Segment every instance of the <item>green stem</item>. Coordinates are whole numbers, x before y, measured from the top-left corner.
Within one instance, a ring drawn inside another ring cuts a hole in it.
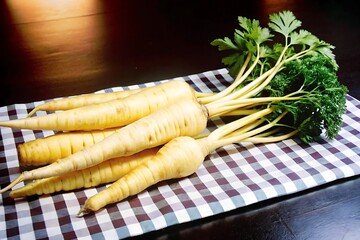
[[[248,93],[250,91],[257,87],[271,74],[274,69],[272,68],[267,71],[260,76],[255,79],[249,83],[245,86],[238,90],[233,92],[230,94],[213,102],[224,102],[235,99],[244,98],[244,95]]]
[[[310,49],[307,49],[295,54],[288,58],[284,60],[284,64],[294,60],[299,59],[307,55],[308,54],[310,54],[313,49],[312,48],[308,48]]]
[[[267,143],[278,142],[283,140],[288,139],[292,137],[298,133],[298,130],[294,130],[288,133],[277,136],[256,136],[247,138],[246,141],[248,141],[254,143]]]
[[[282,97],[258,97],[241,99],[237,99],[225,102],[216,102],[206,105],[210,117],[221,116],[229,112],[234,111],[238,109],[250,106],[256,106],[270,103],[276,101],[292,101],[301,99],[302,96],[294,97],[288,96],[284,96]]]
[[[242,67],[236,77],[234,81],[234,85],[238,85],[244,80],[241,80],[244,73],[252,57],[252,55],[250,52],[247,54],[247,58],[246,58],[244,63]],[[233,91],[231,90],[226,90],[229,91]],[[233,86],[232,88],[234,88]]]
[[[220,139],[225,136],[250,123],[252,123],[258,119],[263,117],[273,112],[273,108],[265,108],[267,109],[260,110],[257,112],[253,114],[243,117],[232,122],[222,126],[213,131],[209,136],[209,138],[213,141]]]
[[[219,116],[238,116],[249,115],[254,113],[258,111],[258,109],[245,109],[241,108],[243,109],[239,109],[228,111],[224,111],[224,112],[219,114]]]
[[[281,71],[283,64],[283,62],[274,67],[272,71],[268,76],[262,83],[252,90],[246,94],[241,97],[243,98],[248,98],[254,96],[263,90],[271,81],[279,71]]]
[[[260,53],[259,55],[260,47],[258,44],[257,46],[258,51],[257,49],[258,54],[257,54],[256,58],[249,68],[244,72],[251,59],[252,55],[249,51],[249,53],[245,62],[236,78],[232,84],[224,90],[216,94],[216,95],[201,99],[202,104],[207,104],[215,101],[220,100],[233,92],[235,88],[239,86],[251,73],[259,62],[260,58]]]
[[[214,147],[218,148],[222,146],[234,143],[237,143],[251,137],[264,132],[265,131],[275,126],[279,120],[280,121],[287,113],[288,112],[284,112],[271,122],[267,124],[244,133],[237,135],[235,135],[231,134],[231,129],[232,129],[236,128],[232,125],[230,130],[226,129],[227,134],[229,134],[227,137],[226,134],[215,134],[215,137],[211,137],[212,133],[207,137],[212,140],[213,140],[213,143]],[[218,130],[218,129],[213,132],[213,133]]]
[[[232,92],[243,80],[244,73],[251,59],[252,55],[250,52],[249,52],[245,61],[236,78],[232,84],[225,89],[211,96],[205,97],[204,97],[200,99],[202,104],[206,104],[217,100],[220,99],[225,96]]]

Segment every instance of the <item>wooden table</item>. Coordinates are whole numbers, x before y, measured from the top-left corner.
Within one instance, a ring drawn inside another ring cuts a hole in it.
[[[346,1],[307,1],[303,0],[285,1],[225,1],[100,1],[92,0],[66,1],[15,0],[0,2],[0,106],[41,100],[90,92],[110,87],[131,85],[160,80],[222,68],[221,59],[222,55],[209,43],[216,38],[232,35],[237,25],[237,15],[258,19],[263,23],[267,22],[269,13],[290,9],[303,23],[303,27],[327,42],[336,46],[335,52],[340,69],[339,80],[349,87],[349,94],[360,100],[360,88],[357,82],[360,78],[360,45],[357,41],[360,37],[360,17],[354,2]],[[303,192],[266,201],[223,214],[145,234],[141,238],[200,239],[353,239],[360,234],[359,226],[360,222],[360,180],[357,176]]]

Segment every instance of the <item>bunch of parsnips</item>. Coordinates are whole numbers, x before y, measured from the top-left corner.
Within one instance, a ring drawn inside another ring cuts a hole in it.
[[[107,205],[137,194],[152,185],[164,180],[189,176],[197,170],[209,153],[225,145],[245,141],[257,143],[275,142],[292,137],[297,137],[307,143],[318,140],[324,133],[327,138],[332,139],[336,136],[340,129],[345,108],[347,88],[339,83],[336,73],[338,68],[331,46],[307,31],[300,29],[301,23],[289,10],[270,15],[268,27],[261,27],[259,21],[239,16],[240,29],[235,30],[233,41],[228,37],[214,40],[212,44],[222,50],[232,51],[231,55],[223,58],[223,62],[228,68],[234,79],[233,83],[223,91],[206,93],[196,91],[184,81],[173,80],[151,87],[114,93],[88,94],[49,102],[34,109],[29,116],[40,110],[57,112],[46,115],[0,122],[1,127],[64,131],[53,136],[24,143],[18,146],[20,164],[26,166],[36,166],[36,169],[22,172],[17,179],[1,190],[1,194],[10,189],[20,182],[27,180],[35,180],[9,193],[14,198],[96,186],[100,184],[112,183],[109,187],[89,198],[79,212],[80,215],[100,209]],[[229,121],[208,134],[204,134],[209,119],[216,117],[226,118],[232,116]],[[271,43],[274,34],[284,35],[284,43]]]

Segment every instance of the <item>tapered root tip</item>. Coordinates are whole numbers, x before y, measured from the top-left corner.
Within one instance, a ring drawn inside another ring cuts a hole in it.
[[[9,190],[17,184],[23,181],[24,179],[24,175],[22,174],[19,176],[12,182],[7,186],[4,188],[0,190],[0,194],[1,194]]]
[[[77,217],[82,217],[92,212],[91,210],[90,210],[84,206],[82,206],[77,214]]]
[[[29,118],[34,115],[34,113],[38,110],[34,109],[28,113],[27,118]]]
[[[28,113],[27,118],[31,117],[32,116],[37,112],[43,110],[43,105],[39,105],[41,106],[38,106],[34,108]]]
[[[11,125],[12,121],[15,121],[13,120],[6,121],[8,120],[4,121],[0,121],[0,127],[7,127],[11,128],[14,126]]]

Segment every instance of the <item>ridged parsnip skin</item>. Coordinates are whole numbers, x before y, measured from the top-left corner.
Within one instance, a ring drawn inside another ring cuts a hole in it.
[[[205,108],[194,99],[190,100],[186,100],[169,105],[118,130],[101,141],[87,148],[81,150],[64,159],[60,159],[49,165],[29,171],[25,171],[13,182],[20,181],[37,179],[59,175],[68,172],[82,169],[96,165],[106,160],[117,157],[128,156],[146,149],[162,145],[179,136],[196,136],[205,130],[207,123],[207,112]],[[13,185],[11,183],[8,187]]]
[[[113,183],[107,188],[87,199],[79,214],[93,211],[97,211],[109,204],[118,202],[130,196],[138,194],[147,188],[161,181],[176,178],[180,178],[188,176],[192,174],[200,167],[210,150],[206,141],[206,139],[196,140],[190,137],[185,136],[176,138],[170,141],[161,148],[153,158],[136,167],[123,177]]]
[[[111,159],[103,162],[98,165],[85,169],[68,173],[58,176],[36,180],[10,192],[10,197],[15,198],[28,197],[26,196],[49,194],[61,191],[68,191],[77,189],[94,187],[103,184],[114,182],[142,163],[152,158],[160,148],[155,148],[147,149],[133,155],[129,156]]]
[[[54,130],[65,131],[88,130],[92,130],[125,126],[166,106],[172,103],[188,99],[194,98],[195,92],[191,86],[184,81],[177,81],[173,80],[160,84],[153,88],[147,88],[140,92],[136,93],[124,98],[103,103],[97,104],[45,115],[22,119],[18,119],[0,122],[0,127],[5,127],[38,130]]]
[[[44,103],[36,107],[29,113],[28,117],[32,116],[35,112],[40,111],[49,111],[68,110],[77,108],[89,105],[97,104],[113,100],[120,99],[141,91],[142,87],[137,89],[132,89],[121,91],[102,93],[96,93],[84,94],[63,98],[50,101]],[[153,87],[148,87],[151,88]]]
[[[113,133],[120,128],[111,128],[102,130],[86,131],[64,132],[53,135],[46,137],[37,139],[20,144],[17,146],[19,162],[21,166],[40,166],[52,163],[59,159],[67,157],[74,153],[79,151],[84,148],[91,146]]]

